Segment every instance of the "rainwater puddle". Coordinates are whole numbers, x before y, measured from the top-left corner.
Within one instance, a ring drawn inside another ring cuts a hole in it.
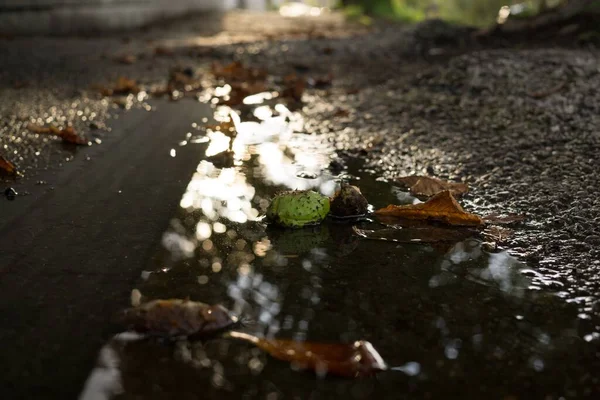
[[[367,220],[353,223],[327,220],[323,225],[296,230],[284,230],[265,226],[261,219],[273,195],[281,190],[312,189],[331,196],[342,177],[359,186],[375,209],[393,203],[414,201],[412,197],[361,169],[360,160],[349,160],[344,168],[335,159],[334,149],[325,137],[302,134],[302,116],[281,105],[271,107],[255,104],[232,117],[238,133],[231,146],[226,122],[231,114],[228,108],[217,109],[214,129],[206,132],[200,120],[180,145],[197,146],[199,153],[214,162],[201,161],[151,262],[136,286],[146,298],[188,298],[210,304],[221,303],[246,321],[239,330],[261,336],[321,342],[350,342],[361,339],[370,341],[393,369],[373,377],[356,380],[315,376],[313,372],[299,371],[245,343],[218,337],[205,341],[167,343],[155,340],[143,340],[131,334],[118,335],[102,349],[96,369],[90,375],[81,399],[232,399],[335,398],[350,399],[443,398],[454,395],[464,398],[515,398],[534,393],[536,398],[581,397],[598,389],[598,378],[588,374],[597,357],[583,332],[590,332],[585,319],[579,318],[576,307],[543,290],[533,290],[531,270],[505,252],[488,253],[475,237],[441,244],[384,242],[359,238],[352,228],[378,229],[376,222]]]

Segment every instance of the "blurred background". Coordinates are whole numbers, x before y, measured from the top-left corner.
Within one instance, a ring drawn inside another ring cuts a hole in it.
[[[417,22],[429,18],[439,18],[453,22],[483,27],[494,23],[501,15],[528,16],[565,4],[568,0],[531,0],[527,1],[495,0],[309,0],[300,1],[268,0],[0,0],[0,32],[4,34],[66,34],[86,32],[100,32],[136,28],[156,21],[185,15],[191,12],[224,11],[238,8],[257,11],[279,11],[285,16],[314,15],[326,10],[340,9],[347,17],[368,25],[372,17],[383,18],[396,21]],[[571,3],[585,2],[585,0],[570,0]],[[598,1],[590,1],[597,5]]]

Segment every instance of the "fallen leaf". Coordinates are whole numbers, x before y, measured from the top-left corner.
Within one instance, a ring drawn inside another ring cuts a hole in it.
[[[526,219],[526,214],[511,214],[501,215],[498,213],[494,213],[487,216],[483,217],[484,222],[488,223],[501,224],[509,224],[521,222]]]
[[[469,189],[467,184],[443,181],[437,178],[424,176],[407,176],[405,177],[396,178],[395,181],[406,187],[408,187],[412,193],[417,195],[432,196],[447,190],[451,192],[455,196],[459,196],[468,192]]]
[[[61,138],[65,142],[80,145],[88,145],[88,140],[78,135],[77,134],[72,127],[67,127],[63,129],[60,129],[52,125],[45,127],[30,123],[27,127],[31,132],[41,134],[49,134],[57,136]]]
[[[137,94],[140,90],[140,89],[135,80],[130,79],[125,77],[119,77],[113,87],[108,87],[100,85],[94,85],[93,88],[99,92],[104,96],[120,95],[125,94],[131,94],[129,93]]]
[[[403,219],[412,220],[437,221],[450,225],[463,226],[479,226],[483,224],[483,220],[479,216],[465,212],[452,195],[450,191],[443,191],[430,199],[424,203],[413,205],[390,205],[385,208],[374,211],[378,217],[388,220]]]
[[[370,376],[380,371],[387,370],[387,366],[383,359],[368,341],[357,341],[351,344],[327,343],[315,343],[281,339],[265,339],[244,333],[232,331],[228,333],[230,337],[250,342],[277,359],[293,363],[300,368],[313,370],[320,374],[328,374],[351,378]]]
[[[137,57],[135,55],[127,54],[125,55],[117,56],[115,59],[115,61],[122,64],[129,65],[133,64],[137,61]]]
[[[424,227],[420,228],[409,227],[409,228],[399,226],[390,228],[377,230],[364,230],[354,227],[354,232],[359,236],[366,239],[395,242],[398,243],[427,243],[450,242],[458,242],[464,240],[477,234],[476,231],[463,228]]]
[[[88,145],[89,143],[87,139],[78,135],[74,130],[72,127],[66,127],[66,128],[60,131],[57,135],[62,138],[63,141],[68,143],[80,145]]]
[[[217,62],[213,63],[211,68],[212,72],[217,78],[221,78],[226,80],[249,81],[264,80],[268,76],[265,70],[247,67],[245,67],[241,62],[237,61],[226,65],[223,65]]]
[[[174,50],[171,48],[163,46],[156,46],[154,49],[154,55],[159,56],[170,56],[174,55]]]
[[[153,335],[174,338],[184,336],[194,336],[214,333],[230,326],[238,322],[238,318],[233,315],[221,305],[210,305],[195,301],[176,299],[155,300],[124,310],[120,316],[120,321],[130,329],[140,333],[147,333]]]
[[[295,99],[293,100],[297,101],[301,101],[306,85],[306,81],[301,77],[295,74],[291,74],[286,76],[283,80],[284,84],[284,89],[282,92],[282,97]]]
[[[0,154],[0,172],[1,172],[7,175],[13,176],[17,174],[17,170],[15,165],[11,162],[2,156]]]

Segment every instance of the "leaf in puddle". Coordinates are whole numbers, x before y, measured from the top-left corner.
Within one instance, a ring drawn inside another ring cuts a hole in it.
[[[395,181],[406,187],[408,187],[412,193],[416,195],[433,196],[447,190],[457,197],[468,192],[468,185],[461,183],[449,182],[441,180],[437,178],[424,176],[407,176],[405,177],[396,178]]]
[[[184,336],[204,335],[218,332],[238,322],[238,318],[232,315],[227,309],[220,305],[209,305],[204,303],[178,299],[170,299],[168,300],[155,300],[124,310],[120,316],[121,322],[131,329],[139,333],[145,333],[153,335],[174,338]]]
[[[494,213],[487,216],[483,217],[484,222],[488,223],[499,224],[504,224],[508,225],[509,224],[521,222],[526,219],[526,214],[510,214],[502,215],[498,213]]]
[[[28,124],[27,128],[32,132],[40,134],[49,134],[57,136],[61,138],[64,142],[73,144],[82,145],[88,145],[89,143],[87,139],[78,135],[72,127],[67,127],[63,129],[60,129],[52,125],[45,127],[39,125],[33,124]]]
[[[1,172],[7,175],[11,175],[12,176],[17,174],[17,170],[15,165],[10,161],[0,155],[0,172]]]
[[[465,212],[452,195],[450,191],[444,191],[429,199],[427,202],[414,205],[390,205],[385,208],[375,211],[375,214],[382,219],[389,220],[401,219],[431,221],[438,221],[449,225],[462,226],[479,226],[483,224],[483,220],[479,216]]]
[[[277,359],[289,362],[303,369],[311,369],[320,374],[328,374],[351,378],[370,376],[380,371],[387,370],[387,365],[379,354],[368,341],[357,341],[351,344],[302,342],[282,339],[266,339],[240,332],[229,332],[228,336],[250,342]]]
[[[425,228],[411,228],[397,227],[378,230],[364,230],[354,227],[354,232],[360,237],[368,239],[401,243],[427,243],[450,242],[459,242],[475,235],[478,232],[463,228],[423,227]]]

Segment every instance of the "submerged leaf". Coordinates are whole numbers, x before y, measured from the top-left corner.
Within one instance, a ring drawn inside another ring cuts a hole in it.
[[[283,80],[284,84],[284,89],[281,95],[285,98],[291,98],[298,102],[302,100],[302,96],[304,92],[306,87],[306,83],[305,79],[295,74],[292,74],[285,76]]]
[[[465,228],[455,228],[433,227],[430,226],[425,228],[416,228],[412,227],[408,228],[399,227],[377,230],[364,230],[354,227],[354,232],[360,237],[368,239],[401,243],[427,243],[450,242],[459,242],[477,234],[474,230],[470,230]]]
[[[89,144],[88,140],[78,135],[77,134],[72,127],[67,127],[63,129],[60,129],[52,125],[45,127],[34,124],[28,124],[27,128],[32,132],[40,134],[48,134],[55,135],[59,137],[65,142],[80,145],[87,145]]]
[[[403,219],[413,220],[436,221],[450,225],[463,226],[479,226],[483,224],[483,220],[479,216],[465,212],[449,191],[445,191],[436,195],[426,202],[414,205],[390,205],[385,208],[374,211],[378,217],[388,220]]]
[[[352,378],[368,376],[387,369],[387,365],[379,354],[368,341],[357,341],[351,344],[302,342],[282,339],[265,339],[244,333],[233,331],[228,336],[250,342],[277,359],[290,362],[303,369],[311,369],[320,374],[328,374]]]
[[[467,184],[443,181],[437,178],[424,176],[407,176],[405,177],[396,178],[396,181],[404,186],[409,188],[412,193],[416,195],[433,196],[444,191],[448,190],[455,196],[459,196],[468,192],[469,189]]]
[[[0,172],[5,174],[8,175],[15,175],[17,174],[17,170],[14,164],[2,156],[0,154]]]
[[[156,300],[125,310],[121,315],[123,323],[136,332],[172,338],[183,336],[190,336],[214,333],[234,324],[239,320],[221,305],[209,305],[199,302],[177,299]]]

